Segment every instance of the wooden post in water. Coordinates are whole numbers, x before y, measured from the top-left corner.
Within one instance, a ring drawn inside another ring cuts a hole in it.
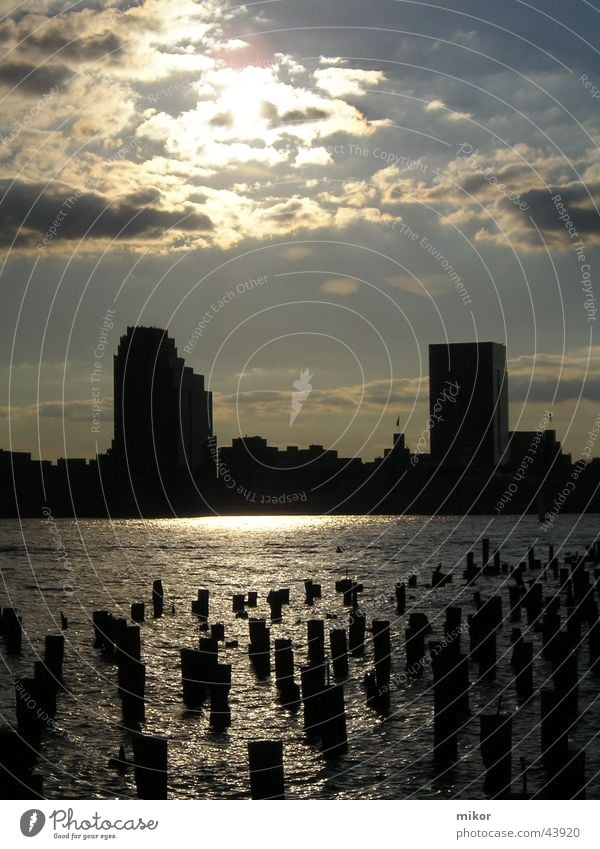
[[[283,741],[270,741],[262,740],[248,742],[248,750],[251,798],[255,800],[280,800],[284,798]]]
[[[324,716],[321,728],[322,752],[329,757],[336,757],[347,750],[347,733],[343,686],[338,684],[324,688],[321,695],[321,704]]]
[[[372,627],[374,658],[377,686],[380,688],[388,684],[390,679],[391,653],[390,622],[386,620],[373,620]]]
[[[135,622],[143,622],[145,618],[145,605],[142,601],[137,603],[132,603],[131,608],[131,619]]]
[[[54,677],[57,682],[62,682],[65,639],[63,635],[46,635],[45,640],[45,648],[44,663]]]
[[[354,656],[360,656],[364,654],[365,633],[366,625],[366,619],[364,611],[358,607],[349,612],[349,647],[350,653]]]
[[[255,671],[259,679],[267,678],[270,674],[270,631],[266,626],[266,621],[262,619],[249,618],[249,624],[250,642],[249,651],[249,655]]]
[[[166,738],[139,734],[133,737],[134,772],[138,798],[142,799],[159,800],[167,798],[168,767],[168,744]]]
[[[231,665],[227,664],[217,664],[212,671],[210,686],[209,685],[211,702],[210,707],[210,724],[215,731],[222,731],[231,724],[231,710],[228,702],[228,698],[231,687]]]
[[[300,690],[299,686],[294,679],[294,658],[292,644],[292,640],[281,638],[275,640],[275,647],[274,651],[275,663],[276,684],[281,702],[288,707],[298,707],[300,696]]]
[[[308,659],[310,664],[320,664],[324,662],[325,656],[324,633],[324,620],[307,620]]]
[[[486,771],[484,782],[484,790],[491,799],[510,797],[512,780],[512,717],[499,712],[495,714],[481,714],[480,719],[480,749],[482,758]]]
[[[129,728],[135,728],[145,720],[145,696],[146,666],[140,660],[133,658],[128,658],[123,660],[119,666],[118,673],[119,694],[121,702],[124,725]]]
[[[398,616],[403,615],[406,609],[406,588],[405,583],[396,583],[395,587],[396,605],[396,612]]]
[[[190,709],[196,709],[200,707],[204,701],[206,690],[206,681],[204,675],[204,658],[199,650],[187,648],[182,648],[180,651],[183,697],[185,705]]]
[[[330,646],[334,677],[337,678],[345,678],[348,674],[348,648],[345,629],[334,629],[330,631]]]
[[[412,613],[409,617],[409,621],[405,633],[406,667],[410,674],[420,675],[422,672],[422,665],[425,654],[425,635],[431,631],[431,627],[428,622],[426,615],[421,613]]]
[[[209,605],[210,591],[207,589],[201,589],[197,591],[197,600],[192,602],[192,613],[201,619],[206,621],[209,617]]]
[[[3,611],[2,621],[6,650],[8,654],[17,655],[21,653],[22,641],[22,621],[14,608],[4,608]]]
[[[321,701],[321,696],[325,688],[325,664],[301,667],[301,684],[305,732],[309,734],[320,735],[323,716],[323,709]]]
[[[156,579],[153,583],[152,595],[153,613],[154,618],[159,618],[163,615],[164,609],[164,591],[161,579]]]

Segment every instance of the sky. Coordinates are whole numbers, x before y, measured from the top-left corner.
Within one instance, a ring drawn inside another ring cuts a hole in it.
[[[480,340],[507,345],[511,429],[535,430],[551,411],[553,427],[574,459],[580,456],[600,411],[600,350],[596,338],[600,229],[597,203],[600,196],[600,3],[589,0],[449,0],[435,4],[406,0],[272,0],[241,5],[217,0],[82,2],[0,0],[0,446],[47,458],[93,456],[109,447],[112,436],[112,356],[128,325],[165,326],[185,358],[213,390],[215,430],[222,445],[240,435],[261,435],[277,446],[322,444],[348,456],[379,456],[399,429],[413,449],[428,425],[428,344]],[[293,392],[303,392],[300,413],[290,416]]]

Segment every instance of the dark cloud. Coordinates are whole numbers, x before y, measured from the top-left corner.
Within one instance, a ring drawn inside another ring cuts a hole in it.
[[[308,121],[321,120],[327,118],[329,113],[327,111],[313,107],[303,110],[297,109],[289,111],[283,114],[279,120],[282,123],[294,123],[304,121]]]
[[[600,377],[596,376],[581,378],[570,377],[558,380],[558,373],[556,378],[546,377],[538,378],[534,376],[530,386],[529,378],[522,376],[513,377],[509,375],[509,389],[511,402],[543,403],[548,404],[552,403],[571,402],[581,399],[600,403]]]
[[[156,192],[150,191],[145,195],[131,196],[124,200],[110,202],[102,196],[87,191],[77,196],[77,190],[68,187],[47,189],[42,185],[18,181],[0,180],[0,244],[10,245],[15,237],[17,246],[30,247],[38,243],[54,224],[55,231],[49,240],[75,240],[85,236],[89,239],[154,240],[166,230],[193,232],[205,232],[212,229],[212,220],[189,205],[176,210],[166,210],[148,206],[143,203],[146,198],[151,201],[156,200]]]
[[[39,95],[47,92],[54,86],[63,87],[72,76],[71,70],[63,65],[44,65],[38,66],[25,62],[7,62],[0,65],[0,85],[11,87],[17,87],[20,92],[29,95]]]
[[[549,190],[533,189],[522,194],[522,200],[530,206],[527,215],[531,215],[541,231],[553,231],[564,232],[568,239],[564,220],[560,220],[560,215],[565,213],[558,209],[552,198],[558,195],[579,234],[600,236],[600,217],[594,208],[590,195],[600,204],[600,184],[591,184],[586,187],[581,185],[577,186],[554,187]]]
[[[45,28],[40,32],[30,35],[27,41],[27,49],[36,49],[45,54],[60,54],[60,59],[77,62],[91,62],[104,58],[116,58],[123,48],[123,42],[115,33],[107,32],[72,38],[64,34],[57,28]]]

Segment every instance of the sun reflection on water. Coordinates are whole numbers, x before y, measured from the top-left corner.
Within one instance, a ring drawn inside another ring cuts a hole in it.
[[[333,525],[339,522],[339,517],[325,516],[295,515],[242,515],[238,516],[219,516],[192,518],[176,520],[191,529],[205,529],[209,531],[219,530],[240,533],[271,533],[279,531],[284,532],[296,529],[305,529],[311,526],[325,529],[327,525]]]

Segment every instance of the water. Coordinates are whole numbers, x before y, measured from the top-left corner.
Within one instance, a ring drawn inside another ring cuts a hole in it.
[[[518,776],[520,756],[530,763],[529,786],[534,793],[541,780],[538,698],[519,709],[509,664],[511,623],[505,622],[498,643],[499,669],[495,684],[474,684],[471,694],[472,717],[459,736],[459,762],[441,773],[432,758],[432,679],[429,667],[421,678],[401,684],[392,692],[390,715],[384,719],[366,705],[362,676],[373,666],[370,644],[363,658],[352,658],[345,688],[349,744],[347,755],[329,761],[303,733],[302,712],[294,714],[278,705],[274,680],[258,682],[248,662],[248,621],[232,617],[232,593],[258,590],[259,606],[251,615],[269,616],[266,598],[269,589],[291,587],[290,607],[284,607],[283,623],[272,626],[271,638],[292,637],[297,666],[306,660],[306,618],[333,616],[326,626],[346,627],[348,615],[334,582],[347,574],[365,584],[361,600],[368,617],[392,620],[392,675],[404,672],[403,631],[410,608],[426,612],[434,628],[431,638],[442,637],[443,609],[450,603],[463,605],[463,622],[471,609],[473,592],[461,579],[466,553],[473,546],[479,559],[479,538],[487,535],[511,565],[524,559],[530,543],[539,537],[539,556],[545,558],[549,541],[560,558],[596,539],[597,517],[562,516],[548,537],[533,517],[296,517],[237,517],[140,521],[68,520],[0,521],[0,606],[18,606],[25,628],[22,656],[0,655],[0,711],[3,724],[14,723],[14,676],[31,676],[33,661],[43,654],[44,635],[60,630],[59,611],[68,616],[65,658],[65,694],[60,696],[55,729],[46,732],[37,771],[43,773],[47,798],[125,798],[137,796],[131,769],[123,776],[107,767],[122,742],[131,753],[129,732],[122,728],[115,667],[93,645],[92,610],[103,609],[128,617],[132,601],[144,601],[151,615],[151,581],[161,577],[168,597],[163,618],[142,623],[142,658],[147,664],[145,731],[169,737],[169,798],[248,798],[247,740],[266,738],[283,738],[287,797],[294,798],[484,798],[477,712],[487,705],[495,711],[498,694],[503,693],[503,710],[513,711],[513,776]],[[220,661],[232,664],[231,727],[220,735],[209,729],[208,708],[201,714],[188,712],[182,702],[179,651],[181,646],[197,647],[198,621],[191,614],[191,603],[200,587],[211,590],[210,622],[224,621],[227,640],[238,639],[240,648],[220,651]],[[600,798],[600,769],[598,680],[586,673],[587,649],[580,652],[580,720],[572,742],[587,747],[588,798]],[[407,615],[395,618],[394,583],[414,573],[420,577],[417,590],[407,590]],[[431,571],[441,560],[445,572],[455,570],[454,583],[433,591],[428,588]],[[305,607],[303,581],[308,577],[322,583],[323,597],[313,608]],[[506,576],[479,580],[477,587],[485,597],[501,587],[506,611]],[[546,680],[551,666],[539,659],[533,676],[536,689]],[[540,650],[540,636],[533,634],[535,654]],[[476,681],[476,666],[471,664],[471,681]]]

